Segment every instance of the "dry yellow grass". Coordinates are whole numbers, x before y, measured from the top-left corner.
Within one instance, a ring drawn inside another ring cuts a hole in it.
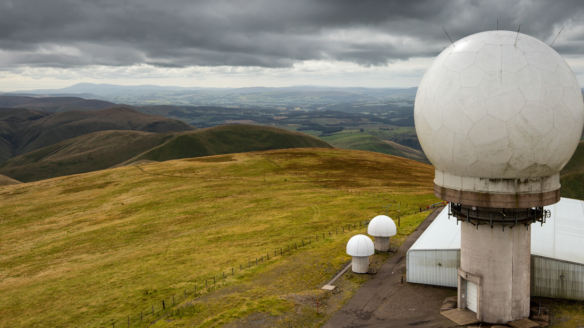
[[[433,167],[417,162],[376,153],[331,149],[295,149],[219,156],[131,166],[0,188],[0,327],[106,327],[117,321],[121,325],[130,314],[135,319],[139,312],[169,296],[204,284],[204,280],[270,251],[346,224],[368,219],[385,211],[382,206],[392,203],[389,216],[395,216],[400,201],[402,214],[414,214],[419,207],[436,201],[432,194]],[[254,313],[268,312],[282,320],[295,320],[295,302],[283,296],[313,292],[335,274],[349,258],[343,252],[349,233],[311,245],[286,258],[268,262],[228,279],[225,288],[207,294],[208,301],[181,319],[161,320],[156,325],[171,325],[186,320],[193,324],[208,326],[220,325]],[[418,214],[403,220],[404,229],[395,241],[399,243],[426,215]],[[246,291],[219,297],[230,288]]]

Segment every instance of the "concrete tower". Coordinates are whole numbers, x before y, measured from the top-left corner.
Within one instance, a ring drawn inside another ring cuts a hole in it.
[[[549,46],[527,35],[506,31],[489,31],[468,36],[449,46],[437,57],[425,74],[419,86],[415,103],[415,123],[418,136],[424,152],[435,167],[434,193],[437,197],[450,202],[452,215],[461,222],[461,264],[458,281],[459,307],[475,311],[479,320],[491,323],[504,323],[528,317],[530,297],[530,253],[531,237],[528,226],[535,222],[545,222],[546,214],[542,206],[557,203],[560,198],[559,172],[574,153],[581,135],[584,122],[583,99],[578,81],[567,63]]]

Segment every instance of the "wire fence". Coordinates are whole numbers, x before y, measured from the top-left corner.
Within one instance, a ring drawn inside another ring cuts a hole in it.
[[[269,251],[254,258],[248,259],[246,263],[242,263],[237,267],[232,267],[230,271],[225,271],[194,283],[194,286],[163,298],[148,307],[135,312],[122,320],[118,319],[113,319],[108,323],[99,324],[98,327],[130,327],[153,323],[167,316],[173,311],[180,313],[181,309],[177,306],[189,299],[195,300],[200,296],[220,288],[226,283],[227,279],[256,266],[292,253],[312,244],[344,233],[355,232],[367,227],[369,220],[345,224],[340,227],[306,237],[300,240]],[[390,206],[396,205],[399,226],[400,216],[431,210],[440,203],[429,205],[413,204],[407,203],[402,206],[401,202],[391,198],[390,194],[363,191],[317,184],[324,188],[347,192],[357,196],[378,198],[392,204],[386,206],[388,212]],[[291,174],[300,178],[299,174]],[[143,169],[138,166],[139,169],[146,173]],[[391,211],[396,211],[394,206]]]
[[[167,316],[172,310],[180,312],[180,308],[176,308],[176,305],[180,304],[189,299],[193,300],[202,295],[220,288],[224,285],[227,279],[258,265],[272,261],[287,255],[291,255],[300,249],[311,245],[317,242],[332,238],[338,235],[352,232],[356,232],[367,227],[369,221],[360,221],[356,223],[348,223],[334,229],[308,236],[297,241],[269,251],[256,257],[248,259],[246,263],[240,263],[238,267],[232,267],[230,271],[225,271],[206,278],[195,283],[193,287],[160,299],[149,307],[135,312],[131,315],[128,315],[123,321],[112,319],[109,324],[112,328],[119,327],[129,327],[138,326],[144,324],[151,324]],[[108,323],[104,324],[100,324],[99,327],[107,327]]]

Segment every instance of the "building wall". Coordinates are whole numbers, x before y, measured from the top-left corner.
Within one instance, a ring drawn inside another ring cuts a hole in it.
[[[458,268],[460,267],[460,250],[409,250],[407,254],[407,282],[453,287],[457,287]]]
[[[531,296],[535,296],[584,301],[584,265],[535,255],[531,255]],[[409,250],[407,254],[407,282],[452,287],[457,287],[457,270],[460,265],[460,250],[454,249],[452,250]]]
[[[532,296],[536,296],[584,301],[584,265],[565,261],[557,260],[539,256],[532,255],[531,276],[532,274],[531,285],[531,292]]]

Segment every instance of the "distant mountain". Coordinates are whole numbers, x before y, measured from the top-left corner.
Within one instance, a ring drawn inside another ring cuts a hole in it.
[[[309,135],[277,128],[249,125],[226,125],[211,128],[185,132],[151,133],[136,131],[101,131],[66,140],[19,156],[0,164],[0,173],[24,182],[33,181],[66,175],[88,172],[116,166],[148,161],[163,161],[175,159],[254,151],[294,148],[333,148],[330,144]]]
[[[161,86],[151,85],[146,85],[128,86],[108,84],[79,83],[68,87],[57,89],[43,89],[23,91],[24,93],[41,94],[68,93],[88,93],[100,95],[122,94],[130,92],[157,91],[170,91],[193,90],[203,89],[202,88],[194,87]]]
[[[117,103],[126,103],[136,105],[180,105],[247,106],[258,106],[264,108],[271,108],[292,106],[292,108],[299,106],[335,104],[345,102],[358,102],[362,103],[382,101],[412,101],[418,88],[373,88],[351,87],[305,86],[296,86],[276,88],[270,87],[214,88],[143,85],[133,86],[126,86],[107,84],[80,83],[66,88],[22,91],[16,93],[44,95],[71,94],[90,94],[101,99]]]
[[[133,109],[121,107],[110,108],[92,111],[71,111],[53,114],[25,109],[0,109],[0,163],[12,157],[20,155],[72,138],[99,131],[112,130],[130,130],[159,133],[170,132],[190,131],[196,128],[184,122],[159,116],[143,114]]]
[[[116,104],[106,101],[91,99],[85,99],[77,97],[42,97],[42,98],[23,96],[0,96],[0,107],[9,108],[25,108],[33,110],[38,110],[48,112],[62,112],[74,110],[85,111],[97,110],[115,106]]]

